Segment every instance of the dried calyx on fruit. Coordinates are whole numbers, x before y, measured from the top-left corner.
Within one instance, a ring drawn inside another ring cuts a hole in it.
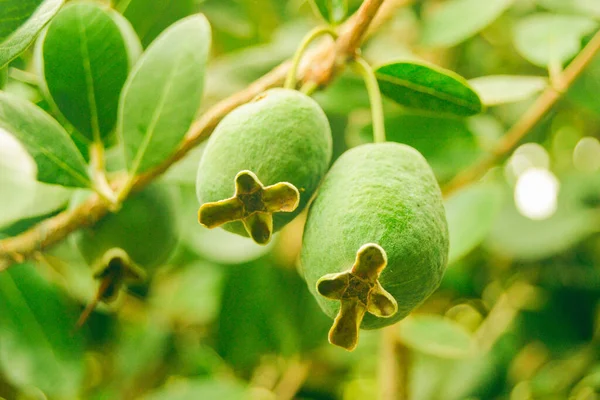
[[[439,285],[446,266],[449,242],[446,218],[440,189],[430,167],[420,153],[411,147],[395,143],[379,143],[359,146],[344,153],[334,164],[324,180],[309,213],[305,228],[301,257],[302,268],[309,288],[326,314],[335,319],[329,334],[330,343],[353,350],[358,342],[359,329],[377,329],[397,322],[425,300]]]
[[[286,89],[272,89],[260,95],[250,102],[239,107],[226,116],[217,127],[208,142],[199,166],[197,180],[197,195],[201,205],[198,214],[199,223],[210,228],[221,226],[228,231],[245,236],[249,236],[258,244],[267,244],[273,233],[279,230],[303,210],[326,172],[330,162],[332,153],[331,131],[325,114],[315,101],[298,91]]]
[[[176,246],[178,239],[178,233],[172,197],[164,188],[154,184],[137,193],[131,195],[116,213],[108,214],[92,227],[83,229],[76,234],[75,242],[86,262],[93,267],[94,276],[100,283],[95,300],[88,306],[80,318],[78,325],[82,324],[99,301],[109,302],[114,299],[124,284],[141,282],[152,270],[166,261]]]

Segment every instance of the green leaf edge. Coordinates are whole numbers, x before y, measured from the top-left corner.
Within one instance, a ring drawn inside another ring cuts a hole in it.
[[[34,41],[39,34],[58,12],[63,5],[65,0],[55,0],[56,4],[46,1],[38,7],[34,13],[30,16],[28,20],[9,36],[0,44],[0,47],[17,48],[16,52],[4,62],[0,62],[0,68],[1,68],[7,65],[25,51]],[[41,26],[36,34],[23,44],[23,42],[15,42],[14,38],[19,36],[19,33],[28,29],[32,25],[34,25],[35,17],[46,13],[50,14],[46,21]]]
[[[0,91],[0,97],[3,96],[14,101],[25,103],[39,114],[39,117],[44,119],[51,125],[55,125],[56,127],[68,140],[72,144],[74,152],[84,168],[86,171],[87,164],[71,137],[61,124],[48,113],[36,105],[15,95]],[[71,187],[90,188],[92,184],[90,177],[87,175],[83,176],[70,168],[62,168],[63,171],[68,172],[71,177],[83,184],[78,186],[60,184],[65,187]],[[7,130],[12,135],[28,150],[29,145],[24,143],[0,120],[0,126]],[[59,158],[55,157],[52,152],[42,152],[45,156],[52,160],[59,160],[54,164],[63,165]],[[39,181],[42,182],[52,184],[58,184],[55,182]],[[48,156],[49,153],[52,156]]]
[[[147,51],[151,48],[152,44],[168,31],[185,20],[199,17],[203,19],[207,26],[210,36],[208,41],[212,40],[212,29],[209,21],[203,13],[196,13],[188,16],[177,21],[168,27],[158,36],[150,44],[141,55],[131,70],[125,83],[121,91],[119,101],[117,118],[116,133],[118,139],[123,153],[127,150],[125,150],[122,125],[124,118],[124,100],[134,79],[143,65],[146,57]],[[137,175],[143,156],[137,161],[138,156],[136,153],[136,157],[130,162],[138,165],[131,169],[125,154],[126,166],[126,170],[131,178]]]
[[[530,78],[539,80],[540,82],[544,80],[546,85],[542,87],[528,96],[513,100],[500,102],[496,101],[491,101],[486,103],[483,98],[484,96],[480,95],[479,91],[472,84],[471,86],[478,94],[481,100],[484,107],[490,107],[503,105],[523,101],[529,99],[535,95],[542,92],[547,89],[550,85],[550,80],[547,76],[535,75],[519,75],[497,74],[490,75],[484,75],[467,80],[471,84],[472,81],[482,80],[488,78],[496,77],[519,78]]]
[[[423,314],[411,317],[409,324],[410,323],[418,323],[419,320],[435,320],[439,322],[443,322],[452,327],[455,332],[459,332],[469,338],[470,344],[470,349],[467,351],[450,351],[438,352],[439,348],[431,349],[426,350],[420,346],[415,344],[412,340],[406,340],[401,323],[398,332],[399,339],[408,347],[418,352],[434,356],[439,358],[450,359],[457,359],[464,358],[475,355],[477,348],[477,343],[473,334],[457,322],[447,317],[434,314]]]
[[[336,26],[342,23],[347,18],[348,14],[348,6],[347,1],[344,1],[346,4],[343,16],[338,20],[333,19],[329,19],[324,15],[322,14],[320,9],[315,0],[308,0],[309,5],[310,5],[313,12],[315,14],[322,19],[322,21],[333,26]],[[329,12],[332,17],[334,15],[333,10],[330,9]]]

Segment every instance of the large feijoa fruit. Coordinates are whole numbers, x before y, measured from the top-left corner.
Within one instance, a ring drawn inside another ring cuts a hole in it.
[[[325,178],[310,209],[305,229],[301,254],[301,264],[309,288],[326,314],[336,320],[328,335],[331,343],[352,350],[357,344],[359,329],[376,329],[395,323],[406,316],[429,296],[440,284],[447,262],[449,244],[447,223],[440,189],[431,169],[421,154],[411,147],[396,143],[380,143],[359,146],[344,153],[334,164]]]
[[[331,133],[327,118],[317,103],[309,97],[295,90],[283,89],[271,89],[258,96],[252,101],[235,109],[220,122],[208,142],[199,166],[197,180],[197,195],[201,205],[198,214],[199,222],[210,228],[222,225],[224,229],[245,236],[250,236],[256,243],[265,244],[270,240],[272,233],[278,231],[303,210],[326,172],[332,157],[332,144]]]

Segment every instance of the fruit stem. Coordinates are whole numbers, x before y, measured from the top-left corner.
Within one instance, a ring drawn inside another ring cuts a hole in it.
[[[107,181],[105,170],[104,155],[104,147],[101,141],[97,140],[92,143],[90,147],[90,164],[92,175],[93,188],[96,193],[105,200],[113,207],[117,204],[118,200],[117,197]]]
[[[311,82],[307,82],[304,84],[302,86],[300,90],[300,91],[308,96],[311,96],[318,88],[318,84],[312,81]]]
[[[96,294],[94,298],[87,306],[81,314],[78,320],[75,325],[75,330],[80,329],[87,320],[93,311],[102,299],[108,289],[117,277],[117,271],[116,270],[109,272],[109,274],[103,278],[98,289]]]
[[[330,26],[320,26],[322,27],[317,27],[308,32],[295,52],[292,63],[284,84],[284,88],[291,89],[295,89],[297,82],[296,77],[298,69],[302,56],[312,41],[325,34],[329,34],[336,40],[338,36],[337,34]]]
[[[352,65],[363,78],[368,94],[371,107],[374,141],[376,143],[381,143],[386,141],[384,118],[382,100],[380,89],[374,72],[372,68],[365,59],[359,56],[357,56],[353,62]]]

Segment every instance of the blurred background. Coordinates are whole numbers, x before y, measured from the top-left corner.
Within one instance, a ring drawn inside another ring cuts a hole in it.
[[[73,399],[380,399],[386,359],[391,353],[407,371],[406,385],[413,400],[496,399],[590,400],[600,398],[600,346],[598,340],[600,274],[600,56],[592,64],[518,146],[487,172],[481,182],[456,190],[445,202],[451,235],[450,262],[440,289],[409,317],[390,330],[397,345],[386,351],[381,331],[363,331],[358,348],[352,354],[326,343],[330,321],[319,309],[297,270],[304,215],[300,216],[264,248],[219,229],[209,231],[197,224],[196,173],[202,145],[173,167],[160,180],[176,198],[181,237],[176,253],[146,284],[130,287],[114,304],[99,306],[79,332],[64,322],[81,311],[97,290],[89,269],[69,239],[45,253],[35,265],[24,265],[0,274],[0,384],[0,399]],[[600,3],[596,0],[536,0],[490,1],[496,11],[480,10],[487,1],[386,0],[387,14],[375,22],[379,29],[364,43],[363,56],[375,65],[398,59],[421,59],[450,69],[470,80],[484,76],[513,75],[530,77],[515,85],[470,81],[489,106],[483,114],[461,119],[408,111],[387,100],[384,105],[388,140],[409,144],[426,156],[442,187],[462,170],[492,151],[496,142],[529,107],[538,93],[548,86],[548,71],[538,59],[545,46],[566,42],[565,65],[600,27]],[[203,12],[212,25],[213,39],[203,109],[238,91],[292,55],[305,33],[322,22],[305,0],[121,0],[110,4],[130,21],[145,47],[172,22],[192,13]],[[348,148],[373,140],[368,98],[360,77],[347,70],[327,88],[313,95],[327,113],[334,136],[334,159]],[[67,207],[72,191],[38,183],[37,194],[20,213],[0,214],[0,235],[12,236]],[[31,51],[12,63],[5,89],[49,109],[37,85]],[[438,9],[450,1],[466,7],[452,18],[440,19]],[[361,1],[350,0],[349,8],[356,11]]]

